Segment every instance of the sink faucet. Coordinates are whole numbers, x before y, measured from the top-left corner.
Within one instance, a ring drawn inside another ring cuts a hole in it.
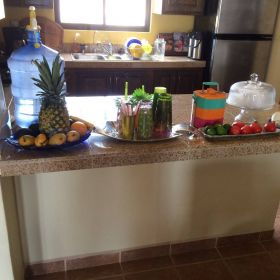
[[[84,54],[86,52],[87,46],[86,44],[80,44],[80,52]]]

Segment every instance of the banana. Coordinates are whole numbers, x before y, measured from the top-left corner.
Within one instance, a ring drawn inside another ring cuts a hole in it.
[[[82,122],[87,126],[88,130],[92,131],[92,130],[96,129],[95,128],[94,124],[93,124],[78,117],[74,116],[70,116],[70,120],[71,119],[74,121],[78,121]]]

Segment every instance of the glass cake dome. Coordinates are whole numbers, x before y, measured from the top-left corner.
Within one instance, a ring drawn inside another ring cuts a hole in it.
[[[259,81],[258,75],[254,73],[250,75],[251,80],[247,81],[237,82],[231,86],[227,100],[226,99],[227,104],[240,108],[241,110],[240,115],[236,116],[235,120],[243,120],[251,122],[255,120],[251,115],[250,110],[266,110],[270,109],[274,106],[276,93],[275,88],[270,84]]]

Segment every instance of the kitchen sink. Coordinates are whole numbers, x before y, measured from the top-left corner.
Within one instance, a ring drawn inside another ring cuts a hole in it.
[[[99,61],[124,60],[131,60],[131,58],[129,56],[125,55],[114,54],[110,55],[99,53],[72,53],[72,57],[74,60],[89,61]]]

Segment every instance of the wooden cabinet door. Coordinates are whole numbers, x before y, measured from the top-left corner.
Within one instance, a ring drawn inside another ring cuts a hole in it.
[[[171,93],[175,93],[176,74],[176,71],[174,70],[155,70],[154,73],[153,87],[165,87],[167,88],[167,92],[173,94]]]
[[[66,79],[67,83],[67,91],[69,95],[73,96],[75,95],[84,96],[91,95],[89,96],[106,95],[113,95],[113,89],[112,84],[113,79],[112,72],[103,70],[79,69],[68,69],[65,74]]]
[[[163,1],[162,6],[162,13],[165,14],[178,14],[195,15],[199,15],[203,14],[205,2],[205,0],[161,0]]]
[[[124,93],[125,83],[127,80],[128,84],[128,93],[130,94],[137,88],[141,88],[143,84],[144,85],[147,92],[151,92],[152,90],[152,71],[148,69],[146,70],[134,70],[131,69],[127,70],[116,70],[114,74],[114,87],[113,91],[115,95],[123,95]]]
[[[192,94],[194,90],[201,89],[202,85],[203,77],[203,70],[201,69],[191,69],[187,70],[178,70],[177,72],[175,93],[178,94]]]

